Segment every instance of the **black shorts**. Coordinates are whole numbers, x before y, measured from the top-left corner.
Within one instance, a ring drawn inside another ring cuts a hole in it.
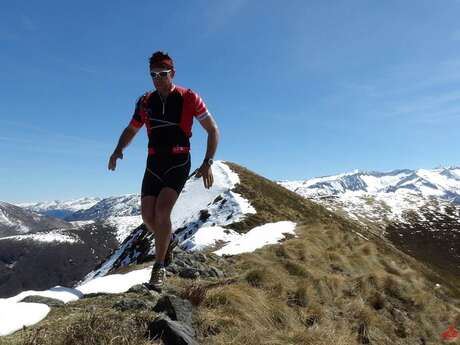
[[[147,159],[147,164],[142,183],[141,198],[145,196],[158,196],[162,188],[169,187],[175,190],[179,195],[185,184],[191,168],[191,164],[190,153],[184,154],[159,154],[149,155]]]

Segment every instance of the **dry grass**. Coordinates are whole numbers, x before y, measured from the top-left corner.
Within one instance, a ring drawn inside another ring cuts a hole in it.
[[[159,342],[149,341],[147,332],[148,323],[152,321],[156,315],[150,311],[131,311],[121,312],[112,308],[113,304],[124,296],[122,295],[105,295],[92,298],[84,299],[69,303],[62,307],[52,309],[46,319],[34,326],[29,327],[12,335],[0,338],[0,345],[120,345],[148,345],[160,344]],[[131,294],[131,297],[142,298]]]
[[[422,274],[412,269],[410,262],[384,252],[373,243],[351,233],[347,233],[333,224],[312,226],[308,225],[297,228],[299,237],[246,254],[239,256],[234,264],[238,279],[231,284],[206,289],[206,293],[201,293],[196,322],[202,344],[309,344],[313,345],[330,344],[423,344],[442,344],[440,333],[446,330],[450,323],[460,316],[457,309],[446,300],[435,296],[427,288],[430,284]]]
[[[231,163],[231,168],[239,174],[242,184],[237,191],[251,200],[258,213],[238,224],[241,233],[260,223],[289,219],[298,221],[302,225],[297,228],[298,237],[276,245],[265,247],[252,253],[238,256],[232,264],[235,271],[235,283],[207,289],[200,295],[196,323],[201,342],[207,344],[308,344],[312,345],[333,344],[442,344],[440,333],[446,330],[449,324],[460,317],[459,300],[454,293],[459,291],[448,284],[433,294],[433,281],[440,281],[439,276],[411,258],[351,223],[285,191],[281,193],[272,183],[262,180],[242,167]],[[375,241],[368,241],[354,233],[359,231]],[[282,200],[276,199],[282,194]]]

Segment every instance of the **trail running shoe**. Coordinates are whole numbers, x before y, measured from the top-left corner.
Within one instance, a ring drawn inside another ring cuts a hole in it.
[[[169,265],[172,262],[173,258],[173,250],[178,244],[178,240],[174,237],[175,238],[171,239],[167,249],[167,251],[165,255],[164,262],[165,267]]]
[[[152,269],[151,276],[148,285],[156,289],[161,289],[165,282],[166,278],[166,271],[164,267],[160,267],[156,265],[154,265]]]

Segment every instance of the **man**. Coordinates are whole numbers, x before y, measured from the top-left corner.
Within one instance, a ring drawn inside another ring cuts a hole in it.
[[[154,53],[149,60],[150,72],[156,91],[144,93],[138,100],[131,121],[122,133],[117,146],[110,158],[108,166],[109,170],[116,170],[116,159],[123,159],[123,150],[131,141],[141,127],[146,124],[148,139],[148,153],[147,164],[142,183],[141,198],[141,208],[142,218],[148,230],[155,234],[155,261],[149,283],[152,288],[161,289],[166,279],[165,267],[171,262],[173,248],[177,245],[177,240],[172,235],[170,215],[174,205],[187,179],[191,167],[190,154],[190,141],[193,117],[197,118],[202,126],[207,132],[207,151],[203,162],[197,172],[196,177],[202,177],[205,188],[209,189],[213,183],[212,165],[219,139],[219,131],[216,123],[202,99],[194,91],[172,84],[175,73],[174,63],[168,54],[159,51]]]

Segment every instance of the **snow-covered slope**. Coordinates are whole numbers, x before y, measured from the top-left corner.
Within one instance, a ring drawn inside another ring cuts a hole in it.
[[[254,208],[243,198],[232,190],[239,181],[238,175],[231,171],[224,162],[218,161],[213,165],[214,185],[209,189],[204,188],[202,179],[192,178],[188,180],[174,208],[171,216],[173,229],[177,229],[175,233],[180,240],[182,249],[193,250],[197,245],[195,236],[200,236],[196,233],[201,229],[224,226],[238,221],[246,214],[255,213]],[[120,247],[102,266],[87,276],[85,282],[96,276],[102,276],[114,268],[128,265],[143,256],[154,255],[154,243],[153,236],[149,236],[143,227],[139,227],[129,235]],[[151,247],[146,253],[138,249],[140,242],[145,242],[143,246]],[[216,229],[216,233],[222,233],[223,238],[215,237],[213,243],[219,240],[226,239],[226,234]]]

